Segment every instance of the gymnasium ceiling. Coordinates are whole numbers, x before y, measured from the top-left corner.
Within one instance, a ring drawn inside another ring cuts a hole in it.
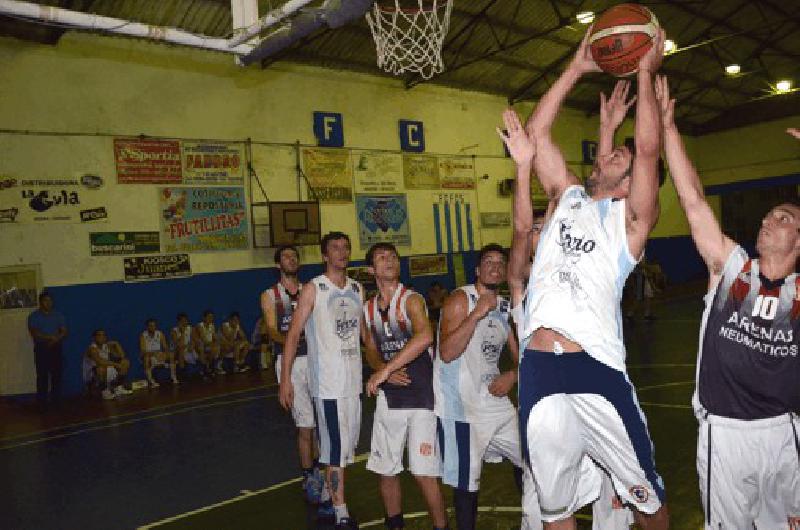
[[[678,98],[678,118],[685,133],[704,134],[800,113],[800,90],[774,96],[773,86],[780,79],[789,79],[800,87],[800,0],[677,0],[640,2],[653,10],[670,38],[677,43],[679,51],[666,57],[661,70],[669,76],[674,96]],[[410,90],[425,82],[500,95],[512,102],[538,99],[568,62],[585,29],[575,18],[576,13],[589,10],[598,13],[617,3],[606,0],[455,0],[450,27],[444,48],[445,72],[427,81],[411,75],[402,80]],[[230,0],[34,0],[39,3],[156,25],[171,26],[216,37],[231,36]],[[277,61],[290,61],[382,75],[376,64],[374,43],[364,18],[343,28],[320,30],[281,54],[261,62],[264,69]],[[54,45],[66,31],[62,28],[44,26],[0,16],[0,34]],[[613,79],[597,73],[578,85],[566,105],[592,114],[598,111],[598,91],[611,89]],[[286,0],[259,0],[261,16]],[[725,76],[724,66],[731,63],[741,64],[741,73],[736,77]]]

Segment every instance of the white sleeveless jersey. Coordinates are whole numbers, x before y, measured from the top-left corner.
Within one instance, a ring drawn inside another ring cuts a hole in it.
[[[305,326],[305,333],[307,345],[309,385],[312,397],[327,399],[358,396],[361,392],[362,374],[362,364],[360,346],[360,323],[363,307],[362,295],[363,291],[359,283],[347,278],[345,286],[342,290],[334,284],[323,274],[312,280],[316,293],[314,308]]]
[[[172,330],[175,335],[185,348],[186,346],[191,352],[192,346],[192,325],[187,324],[182,331],[176,325]],[[177,346],[177,344],[172,344],[173,348]]]
[[[228,322],[223,323],[224,330],[230,332],[232,340],[236,340],[240,339],[242,334],[240,324],[234,327]]]
[[[206,344],[213,342],[215,335],[216,331],[214,323],[206,325],[203,321],[197,324],[200,331],[200,335],[203,340]]]
[[[152,352],[157,352],[161,351],[161,339],[162,335],[160,330],[156,330],[152,336],[145,330],[142,334],[145,344],[145,352],[149,353]]]
[[[437,337],[437,354],[434,363],[434,377],[435,411],[440,418],[476,423],[490,421],[499,416],[507,415],[509,410],[513,411],[513,406],[508,397],[495,397],[489,392],[488,387],[500,372],[498,364],[500,356],[507,342],[510,331],[509,319],[510,303],[499,296],[496,308],[479,321],[470,340],[461,356],[449,363],[443,362],[439,354]],[[468,301],[468,312],[473,311],[479,296],[474,285],[468,285],[459,289],[466,294]]]
[[[89,347],[95,347],[98,351],[98,355],[101,359],[108,360],[110,359],[110,349],[108,343],[104,343],[102,346],[92,342]]]
[[[553,215],[541,234],[528,282],[522,338],[527,341],[536,329],[543,327],[555,330],[580,345],[592,357],[616,370],[624,371],[626,354],[623,339],[620,303],[625,282],[637,261],[630,253],[627,241],[625,201],[611,199],[591,200],[582,186],[574,185],[565,190]]]

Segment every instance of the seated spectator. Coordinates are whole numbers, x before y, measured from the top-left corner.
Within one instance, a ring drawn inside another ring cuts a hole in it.
[[[84,363],[84,379],[88,382],[94,382],[102,388],[102,397],[106,400],[111,400],[118,396],[131,394],[132,392],[125,388],[125,381],[130,364],[121,345],[116,341],[109,341],[104,329],[96,329],[93,334],[93,341],[85,352]]]
[[[272,365],[270,342],[267,330],[263,317],[259,317],[255,325],[251,338],[251,351],[256,352],[260,361],[262,371],[263,370],[268,368]]]
[[[203,311],[203,319],[195,326],[194,331],[195,348],[200,356],[200,360],[204,367],[204,376],[212,376],[214,373],[223,375],[226,373],[222,367],[222,359],[220,355],[220,342],[214,322],[214,313],[210,310]]]
[[[173,384],[178,384],[176,373],[176,365],[173,352],[169,350],[165,336],[157,327],[157,321],[153,318],[149,318],[146,322],[146,328],[142,333],[139,340],[140,354],[143,360],[144,364],[146,378],[149,384],[152,388],[156,388],[160,386],[158,382],[154,379],[152,374],[153,368],[167,364],[168,363]]]
[[[235,373],[249,371],[250,367],[246,365],[246,361],[247,355],[250,349],[250,344],[241,326],[240,317],[238,312],[233,312],[226,321],[222,323],[221,344],[222,357],[233,357]]]
[[[171,339],[170,343],[172,352],[179,368],[185,369],[186,363],[195,364],[198,362],[198,356],[195,350],[195,342],[193,339],[192,326],[189,321],[188,316],[184,313],[177,314],[177,322],[175,327],[171,331]]]

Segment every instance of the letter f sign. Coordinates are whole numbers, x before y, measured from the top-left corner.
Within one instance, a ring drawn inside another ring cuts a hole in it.
[[[314,111],[314,117],[313,130],[319,146],[328,147],[344,147],[343,125],[342,114],[337,113]]]

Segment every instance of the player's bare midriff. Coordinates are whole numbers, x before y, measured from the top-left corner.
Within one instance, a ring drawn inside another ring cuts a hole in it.
[[[533,350],[555,352],[562,353],[562,352],[571,353],[583,351],[581,345],[568,339],[558,332],[549,328],[540,327],[534,333],[529,343],[528,348]],[[560,344],[560,352],[558,346],[555,345]]]

